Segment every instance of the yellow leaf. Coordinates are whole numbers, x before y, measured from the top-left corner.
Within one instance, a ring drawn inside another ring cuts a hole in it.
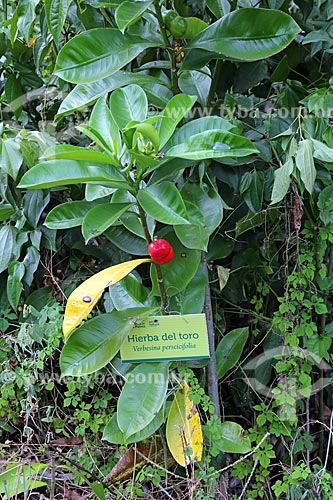
[[[77,288],[72,293],[69,297],[66,306],[63,324],[63,333],[66,338],[72,330],[81,323],[81,322],[90,312],[101,296],[105,288],[110,285],[117,283],[139,265],[146,262],[150,262],[150,259],[138,259],[125,262],[108,268],[101,271],[85,281]]]
[[[180,465],[185,466],[195,461],[200,461],[202,456],[202,447],[203,441],[202,430],[199,415],[194,403],[189,399],[188,394],[189,389],[188,384],[184,381],[181,387],[177,392],[174,399],[169,412],[166,428],[166,436],[169,449],[174,458]]]

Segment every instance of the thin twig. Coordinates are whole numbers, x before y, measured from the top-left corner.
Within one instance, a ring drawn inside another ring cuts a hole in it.
[[[267,432],[260,441],[255,447],[252,451],[242,457],[238,460],[230,464],[223,468],[213,472],[212,474],[209,474],[205,477],[207,478],[215,476],[218,473],[222,473],[238,464],[242,462],[254,454],[260,447],[265,440],[270,434],[271,433]]]
[[[219,419],[221,416],[221,411],[220,406],[218,384],[217,369],[215,347],[215,332],[214,328],[212,307],[210,290],[209,283],[207,283],[205,291],[205,299],[204,310],[206,317],[207,328],[209,348],[210,352],[210,358],[207,367],[207,384],[208,394],[213,403],[215,407],[214,413]],[[202,252],[202,263],[206,268],[208,273],[207,265],[206,256],[205,252]]]
[[[242,500],[241,499],[246,491],[249,484],[252,478],[259,461],[257,457],[254,462],[254,464],[251,472],[248,478],[240,495],[238,498],[238,500]]]

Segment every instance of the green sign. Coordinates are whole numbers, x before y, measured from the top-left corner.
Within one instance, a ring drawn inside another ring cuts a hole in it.
[[[204,314],[190,314],[184,315],[154,316],[139,320],[131,331],[126,337],[122,345],[120,350],[122,361],[127,362],[136,362],[166,360],[186,360],[210,357],[205,316]]]

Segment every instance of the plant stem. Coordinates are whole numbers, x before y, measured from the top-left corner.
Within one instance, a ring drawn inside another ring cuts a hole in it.
[[[165,315],[169,314],[169,303],[165,287],[164,282],[163,276],[161,270],[161,265],[155,264],[158,285],[160,293],[161,299],[161,306]],[[141,206],[137,203],[138,210],[141,223],[145,236],[148,246],[152,240],[148,228],[145,214]]]
[[[207,100],[208,104],[215,100],[215,95],[220,74],[223,62],[223,60],[219,59],[217,59],[215,63],[215,67],[214,67],[212,79],[210,87],[209,94]]]
[[[207,386],[208,394],[213,403],[215,407],[214,413],[217,417],[221,417],[220,403],[219,398],[218,383],[217,372],[215,348],[215,332],[214,328],[212,306],[210,288],[208,282],[205,290],[205,300],[204,309],[206,317],[207,327],[208,339],[210,354],[210,359],[207,366]],[[208,273],[207,265],[206,256],[205,252],[202,252],[202,262],[206,268]]]
[[[158,0],[153,1],[155,12],[156,18],[157,18],[161,34],[164,42],[165,48],[167,50],[170,62],[171,70],[171,83],[173,94],[177,94],[179,89],[178,88],[177,68],[176,57],[174,49],[170,46],[170,42],[166,32],[166,28],[163,19],[160,5]]]

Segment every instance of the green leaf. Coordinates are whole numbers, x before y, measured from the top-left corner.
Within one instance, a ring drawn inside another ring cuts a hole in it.
[[[35,20],[36,15],[35,12],[36,7],[39,2],[38,0],[19,0],[17,10],[18,19],[17,20],[17,26],[19,31],[24,38],[26,42],[29,42],[32,24]]]
[[[23,493],[26,495],[28,492],[37,488],[43,487],[48,484],[44,481],[40,481],[33,478],[42,473],[43,469],[47,468],[47,464],[35,463],[32,462],[26,465],[22,463],[12,463],[8,462],[4,471],[0,475],[0,494],[3,494],[6,499],[14,498]]]
[[[69,6],[70,6],[71,0],[45,0],[45,11],[47,24],[48,28],[54,39],[55,43],[57,43],[65,22]]]
[[[235,237],[237,238],[241,235],[249,230],[254,229],[259,226],[260,226],[265,222],[266,216],[263,212],[260,212],[256,214],[253,214],[250,210],[247,214],[236,222],[236,228]]]
[[[230,5],[228,0],[207,0],[206,4],[207,4],[208,9],[212,12],[217,19],[221,17],[222,17],[230,12]]]
[[[24,92],[19,78],[16,75],[12,74],[6,77],[5,84],[5,93],[8,104],[10,108],[14,113],[16,120],[18,120],[20,116],[22,111],[23,101],[23,96]]]
[[[156,46],[156,42],[143,39],[134,35],[122,34],[116,29],[104,28],[95,28],[82,33],[76,36],[68,42],[61,50],[58,56],[55,69],[55,74],[64,80],[73,83],[87,83],[96,81],[106,77],[114,73],[126,65],[141,53],[145,49]]]
[[[67,144],[62,144],[60,145],[56,145],[46,149],[43,154],[41,159],[44,160],[58,159],[62,159],[81,160],[89,162],[92,164],[97,163],[110,164],[118,167],[118,163],[107,155],[101,152],[95,150],[91,148],[89,149],[75,146]]]
[[[300,30],[296,22],[287,14],[281,11],[259,8],[242,8],[226,15],[222,18],[211,25],[200,33],[187,45],[183,47],[183,50],[199,49],[223,55],[228,58],[245,61],[254,61],[269,57],[279,52],[289,45]]]
[[[249,438],[243,436],[243,428],[238,424],[234,422],[222,422],[221,427],[222,434],[219,437],[219,442],[221,442],[221,450],[227,453],[238,453],[243,454],[247,453],[251,451],[251,443]]]
[[[194,135],[189,138],[182,144],[177,145],[166,150],[165,153],[167,156],[198,160],[211,158],[240,157],[249,155],[259,152],[249,139],[227,132],[222,132],[214,130],[208,130],[195,135]]]
[[[124,311],[113,311],[110,313],[103,314],[86,322],[71,333],[62,350],[60,358],[60,364],[62,376],[79,376],[86,375],[93,373],[106,365],[117,353],[125,337],[133,328],[135,319],[145,317],[157,310],[154,308],[135,308]]]
[[[85,190],[85,199],[88,201],[93,201],[110,195],[115,192],[116,188],[109,188],[95,184],[87,184]]]
[[[12,139],[8,139],[0,142],[0,169],[2,170],[15,180],[16,180],[19,170],[23,160],[19,145],[16,141]]]
[[[208,282],[208,275],[206,267],[204,264],[200,264],[195,274],[191,279],[188,285],[178,294],[171,298],[170,303],[170,310],[180,311],[180,314],[192,314],[201,313],[204,306],[206,286]]]
[[[208,24],[206,22],[199,18],[195,17],[187,17],[185,18],[186,26],[186,30],[183,36],[183,38],[190,39],[192,39],[198,34],[206,28],[207,28]]]
[[[152,0],[144,2],[142,1],[136,1],[136,2],[125,0],[118,6],[115,12],[115,18],[117,25],[119,29],[122,33],[130,26],[139,20],[152,3]]]
[[[191,248],[200,250],[207,251],[207,249],[210,233],[209,229],[201,212],[196,204],[186,200],[185,203],[188,218],[191,224],[181,225],[176,225],[174,229],[177,236],[184,246]]]
[[[16,240],[18,229],[10,225],[3,225],[0,230],[0,273],[6,270],[12,258],[16,245]]]
[[[38,164],[25,173],[18,186],[20,188],[37,189],[88,182],[97,182],[105,185],[109,187],[124,188],[128,187],[127,183],[119,171],[119,170],[110,165],[100,166],[96,166],[86,161],[63,159],[65,160],[51,160],[47,162]]]
[[[111,227],[104,232],[104,236],[106,236],[114,245],[130,255],[148,255],[147,244],[146,240],[134,234],[121,225],[116,227]]]
[[[166,146],[168,148],[181,144],[185,142],[193,136],[207,131],[230,131],[236,127],[227,120],[221,117],[217,116],[212,117],[208,116],[194,120],[190,121],[175,131]]]
[[[97,144],[107,151],[108,151],[116,155],[121,148],[121,141],[118,127],[106,102],[106,94],[98,99],[92,111],[89,122],[89,127],[95,132]]]
[[[129,436],[127,440],[124,433],[119,428],[117,419],[118,419],[117,413],[114,414],[106,426],[103,433],[102,439],[114,444],[127,444],[134,443],[142,441],[146,439],[152,435],[160,428],[164,421],[164,413],[162,408],[153,419],[145,428],[138,432]]]
[[[140,150],[140,144],[143,138],[150,142],[154,149],[154,153],[157,154],[159,149],[160,139],[157,130],[153,125],[149,123],[144,122],[134,125],[127,128],[127,131],[130,131],[130,135],[134,131],[135,131],[132,137],[132,143],[130,146],[131,150],[131,154],[135,153],[135,149],[137,146]],[[148,159],[144,153],[142,156],[142,161],[150,166],[151,162],[150,163],[151,158]],[[138,162],[140,164],[141,157],[137,156]]]
[[[195,97],[184,94],[180,94],[173,96],[166,106],[163,112],[163,116],[160,127],[159,131],[160,141],[160,147],[164,146],[172,135],[176,128],[178,124],[189,111],[193,106],[195,102]]]
[[[8,269],[7,292],[7,296],[10,304],[16,312],[20,299],[21,293],[23,289],[22,281],[25,271],[25,267],[23,263],[19,262],[10,262]]]
[[[53,229],[65,229],[78,226],[82,224],[84,218],[88,211],[91,210],[92,204],[87,201],[74,201],[70,202],[67,202],[57,206],[50,211],[47,216],[44,223],[48,228]]]
[[[197,101],[204,107],[207,103],[210,88],[212,79],[211,81],[210,71],[208,67],[204,67],[201,71],[191,70],[185,70],[180,74],[178,82],[180,90],[185,93],[197,96]]]
[[[331,185],[323,189],[318,196],[318,200],[317,204],[320,211],[319,216],[322,222],[326,225],[330,224],[333,220],[333,186]]]
[[[216,358],[218,378],[222,378],[230,369],[234,367],[239,360],[248,337],[249,333],[249,327],[244,327],[233,330],[224,336],[218,345],[216,351]]]
[[[0,205],[0,221],[3,221],[10,218],[16,211],[11,205],[7,204],[4,204]]]
[[[305,139],[300,141],[296,154],[295,159],[296,166],[300,173],[301,178],[304,184],[305,188],[310,194],[312,193],[315,180],[316,176],[316,169],[314,165],[313,154],[313,145],[311,139]]]
[[[110,296],[114,306],[118,310],[124,310],[133,307],[142,307],[143,305],[150,306],[156,304],[147,303],[146,300],[147,299],[149,290],[142,285],[139,281],[130,275],[129,275],[124,278],[113,285],[109,287]]]
[[[230,274],[230,269],[224,267],[219,265],[216,266],[218,275],[219,285],[220,290],[223,290],[225,287],[228,281]]]
[[[140,86],[133,84],[121,89],[117,89],[111,94],[110,103],[111,112],[115,121],[120,129],[124,129],[130,121],[142,122],[147,117],[148,103],[147,96]]]
[[[313,156],[317,159],[326,162],[332,163],[333,161],[333,148],[328,147],[327,145],[322,142],[319,141],[312,138],[311,139],[314,149]]]
[[[117,408],[117,418],[118,426],[124,434],[126,439],[144,429],[154,418],[161,408],[165,400],[168,384],[168,368],[169,364],[164,361],[159,363],[141,363],[130,373],[119,397]]]
[[[26,218],[33,228],[37,228],[40,218],[44,210],[50,201],[50,194],[41,190],[36,190],[34,191],[30,191],[26,193],[23,198],[23,211]]]
[[[332,343],[332,338],[322,335],[317,335],[317,334],[310,337],[307,342],[307,349],[310,355],[314,358],[317,363],[319,363],[324,359],[329,360],[329,350]]]
[[[249,186],[244,190],[242,190],[242,182],[241,183],[240,191],[247,205],[252,212],[255,213],[259,212],[261,210],[263,197],[264,181],[264,176],[263,172],[259,171],[255,171],[251,172],[247,172],[245,175],[249,178]],[[245,177],[243,175],[242,181]]]
[[[130,84],[137,84],[145,88],[145,84],[154,84],[160,90],[162,87],[167,85],[167,83],[153,76],[134,73],[127,71],[118,71],[118,72],[108,77],[92,83],[77,85],[65,98],[61,104],[56,117],[57,118],[61,117],[86,106],[93,104],[98,98],[115,89]]]
[[[171,229],[167,232],[159,234],[159,236],[165,238],[170,243],[174,250],[174,258],[169,263],[161,265],[161,271],[166,291],[168,296],[178,295],[190,282],[197,271],[200,264],[201,256],[201,251],[187,248],[182,244]],[[154,295],[159,295],[159,289],[157,283],[156,267],[152,264],[151,269],[151,277],[153,286],[152,293]]]
[[[290,177],[293,171],[294,165],[292,158],[288,158],[286,162],[274,172],[274,181],[271,198],[271,205],[277,203],[283,200],[289,189],[291,180]]]
[[[120,216],[134,204],[132,203],[103,203],[91,209],[86,215],[83,221],[82,228],[82,233],[85,239],[86,244],[90,239],[98,236],[111,226],[117,221]]]
[[[223,206],[221,198],[217,192],[212,188],[202,189],[198,183],[188,182],[183,185],[181,190],[181,194],[184,200],[195,204],[200,211],[207,231],[211,234],[221,223],[223,215]]]
[[[158,184],[147,187],[139,190],[137,197],[140,204],[146,213],[155,219],[166,224],[174,225],[179,224],[188,224],[189,222],[187,218],[185,204],[180,194],[175,185],[168,181],[165,181]]]

